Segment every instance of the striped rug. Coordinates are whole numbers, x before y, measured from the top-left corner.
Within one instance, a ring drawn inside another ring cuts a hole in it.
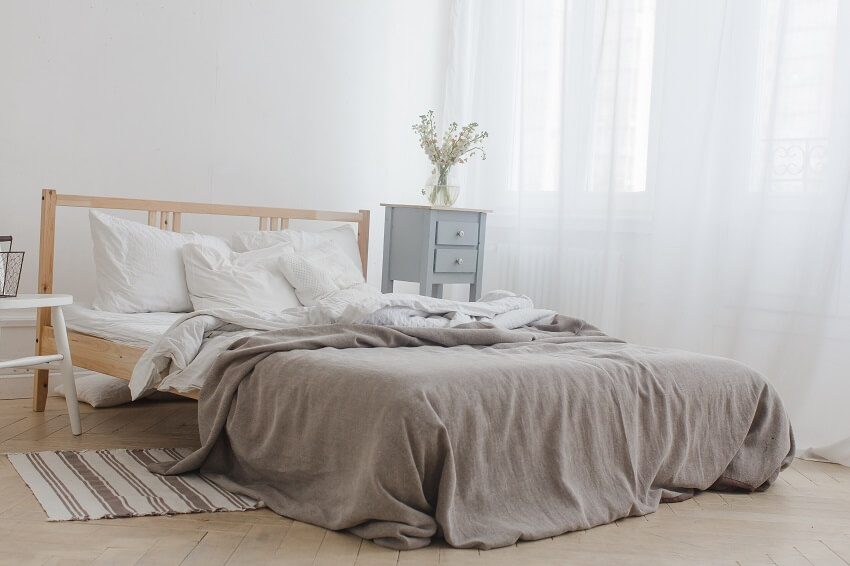
[[[45,452],[9,454],[9,459],[18,473],[30,488],[44,509],[50,521],[60,521],[218,511],[240,511],[259,508],[263,504],[250,498],[232,493],[219,487],[199,474],[186,474],[179,476],[162,476],[149,472],[146,467],[148,463],[181,459],[194,450],[187,448],[172,449],[125,449]]]

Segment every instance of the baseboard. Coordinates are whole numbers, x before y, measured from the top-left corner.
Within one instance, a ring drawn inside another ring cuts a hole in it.
[[[24,309],[20,310],[11,310],[0,312],[0,328],[17,328],[34,327],[36,323],[35,309]]]
[[[0,400],[31,398],[33,391],[33,371],[28,369],[7,369],[0,371]],[[55,396],[54,389],[61,384],[61,371],[51,369],[49,372],[48,393],[49,396]],[[74,374],[76,380],[93,373],[89,370],[78,368],[74,368]]]
[[[31,398],[33,391],[33,372],[30,370],[23,370],[19,373],[10,373],[15,370],[3,370],[7,372],[0,375],[0,400]],[[58,372],[50,372],[48,388],[49,396],[53,396],[57,395],[53,391],[57,385],[61,384],[61,374]]]

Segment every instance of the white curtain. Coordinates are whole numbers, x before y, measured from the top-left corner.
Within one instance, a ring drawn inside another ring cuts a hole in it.
[[[736,358],[762,371],[781,391],[801,447],[818,447],[817,455],[850,465],[850,156],[850,2],[827,0],[456,0],[452,7],[444,115],[450,120],[479,122],[489,132],[487,161],[462,165],[462,205],[495,209],[488,222],[485,288],[509,288],[532,295],[537,304],[587,319],[607,332],[637,343],[673,347]]]

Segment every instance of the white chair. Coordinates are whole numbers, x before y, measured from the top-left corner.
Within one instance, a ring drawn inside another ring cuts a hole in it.
[[[44,369],[44,365],[53,362],[60,362],[61,371],[72,432],[75,436],[81,434],[81,425],[72,362],[62,306],[73,304],[73,299],[72,295],[56,294],[22,294],[15,297],[6,297],[0,298],[0,310],[5,310],[50,307],[52,315],[52,322],[55,334],[57,354],[24,357],[0,362],[0,369],[15,368],[35,368]]]

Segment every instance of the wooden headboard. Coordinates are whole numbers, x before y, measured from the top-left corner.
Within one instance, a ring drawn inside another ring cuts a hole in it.
[[[146,211],[148,225],[176,232],[180,231],[182,214],[220,215],[257,218],[260,230],[286,230],[291,219],[356,223],[358,244],[364,278],[367,272],[370,211],[349,212],[180,202],[104,197],[57,194],[53,189],[42,190],[38,292],[44,294],[53,292],[54,257],[57,206]],[[129,372],[141,351],[137,348],[113,345],[104,340],[69,332],[74,365],[129,379]],[[36,325],[36,354],[55,349],[52,332],[50,308],[38,309]],[[47,393],[47,370],[36,370],[33,400],[34,410],[43,411]],[[98,353],[106,354],[105,349],[117,349],[109,363],[102,362]]]

